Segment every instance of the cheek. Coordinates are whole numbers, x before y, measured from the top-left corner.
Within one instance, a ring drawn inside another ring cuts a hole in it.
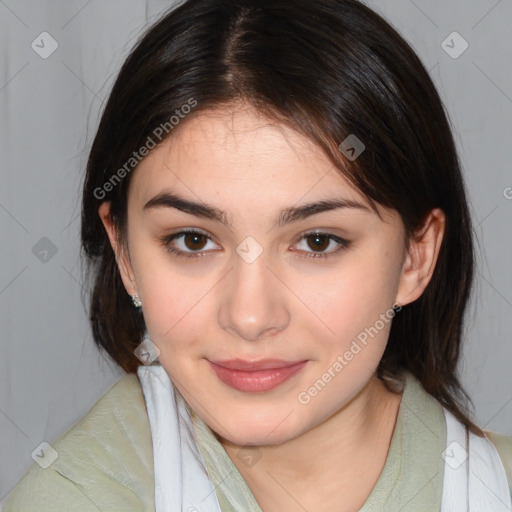
[[[197,363],[205,357],[205,352],[213,340],[219,337],[216,326],[216,317],[215,280],[207,280],[183,275],[177,270],[168,268],[165,273],[149,273],[144,281],[143,312],[149,336],[160,352],[159,357],[160,362],[177,382],[188,382],[187,389],[197,378]]]
[[[360,260],[350,265],[341,266],[339,272],[328,274],[321,278],[312,280],[305,280],[300,292],[303,296],[307,297],[312,310],[318,313],[327,325],[337,326],[337,330],[343,326],[360,325],[375,320],[390,307],[392,307],[397,285],[396,273],[393,268],[385,267],[374,261],[370,264],[365,264],[364,260]]]
[[[138,286],[143,304],[142,308],[147,328],[153,341],[159,348],[172,351],[177,349],[177,343],[185,343],[197,334],[202,328],[200,323],[201,315],[204,315],[205,295],[211,286],[199,276],[194,276],[185,272],[180,272],[180,267],[171,263],[160,256],[151,258],[146,252],[137,262],[139,270],[138,275]]]
[[[334,333],[330,332],[328,336],[323,336],[314,351],[316,362],[301,391],[303,399],[311,400],[312,409],[307,412],[316,418],[327,417],[346,403],[366,385],[370,376],[374,374],[386,347],[390,329],[395,314],[392,309],[396,287],[397,274],[393,266],[383,265],[371,258],[365,259],[361,258],[352,265],[347,264],[343,271],[325,287],[325,293],[317,293],[312,308],[317,307],[322,313],[322,319]],[[309,327],[309,338],[315,340],[315,333],[311,322],[304,327]],[[316,333],[317,341],[320,336]]]
[[[318,349],[319,359],[335,360],[338,355],[348,352],[347,357],[355,361],[349,365],[354,368],[376,364],[384,351],[394,313],[392,309],[395,297],[399,272],[391,259],[380,258],[373,252],[367,255],[360,253],[350,258],[346,258],[338,270],[311,280],[304,280],[298,293],[303,297],[308,297],[305,301],[314,315],[307,315],[307,324],[302,326],[309,332],[309,337],[313,339],[321,337],[322,343]]]

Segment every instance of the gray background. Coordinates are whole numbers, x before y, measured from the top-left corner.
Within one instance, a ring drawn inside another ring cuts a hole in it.
[[[51,442],[87,412],[104,390],[123,374],[113,364],[103,360],[94,346],[80,296],[79,221],[82,174],[102,106],[120,66],[142,29],[171,4],[171,0],[117,0],[0,0],[0,35],[2,46],[0,73],[0,228],[4,242],[0,246],[0,307],[1,329],[0,388],[0,505],[33,461],[31,454],[42,441]],[[512,0],[383,0],[366,2],[390,21],[416,49],[436,84],[449,112],[460,152],[478,236],[478,281],[472,301],[461,367],[463,383],[475,402],[477,422],[486,429],[512,435],[512,341],[512,278],[511,265],[512,174],[508,163],[512,136],[512,80],[510,22],[512,18]],[[46,31],[59,43],[55,52],[44,60],[31,46]],[[452,52],[462,50],[462,40],[447,37],[456,30],[470,46],[457,58],[450,57],[444,48]]]

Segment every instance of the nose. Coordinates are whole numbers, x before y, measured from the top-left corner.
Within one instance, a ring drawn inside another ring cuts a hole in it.
[[[254,262],[248,263],[240,257],[235,257],[234,267],[228,275],[224,283],[224,293],[222,297],[218,313],[218,320],[221,327],[232,335],[248,341],[256,341],[276,334],[285,329],[289,322],[290,317],[287,303],[288,299],[286,287],[269,267],[261,254]]]

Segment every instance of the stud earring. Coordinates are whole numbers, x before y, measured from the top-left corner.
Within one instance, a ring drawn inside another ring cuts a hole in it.
[[[138,295],[131,295],[131,297],[133,304],[135,307],[136,308],[140,308],[142,307],[142,303]]]

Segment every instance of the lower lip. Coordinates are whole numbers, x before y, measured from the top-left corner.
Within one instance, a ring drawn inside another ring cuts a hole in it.
[[[249,392],[264,392],[272,390],[283,383],[297,373],[306,365],[307,361],[304,361],[291,366],[280,368],[252,371],[245,371],[226,368],[207,361],[220,380],[231,387],[240,391]]]

